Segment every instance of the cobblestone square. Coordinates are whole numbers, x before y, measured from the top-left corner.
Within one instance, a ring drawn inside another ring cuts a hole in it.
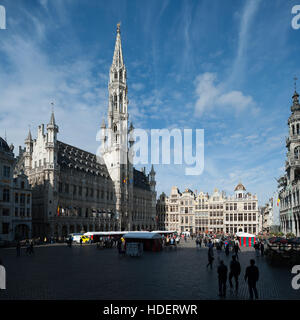
[[[186,299],[191,300],[218,299],[217,262],[218,257],[216,250],[213,270],[206,269],[207,259],[207,248],[196,249],[194,241],[190,240],[186,243],[180,243],[177,249],[167,248],[158,253],[146,252],[140,257],[119,257],[116,249],[96,249],[96,245],[75,245],[71,248],[61,244],[36,247],[34,256],[26,256],[24,248],[20,257],[16,257],[16,249],[0,249],[0,255],[6,268],[7,278],[7,290],[1,290],[0,299],[52,299],[84,299],[111,300],[118,299],[137,300]],[[292,276],[290,268],[270,266],[265,257],[256,257],[256,263],[260,271],[260,279],[257,285],[260,299],[300,299],[300,290],[294,290],[291,285]],[[227,287],[227,299],[249,299],[248,290],[243,278],[246,266],[248,266],[250,258],[254,258],[255,254],[252,248],[242,248],[240,255],[240,260],[242,271],[240,278],[240,288],[237,295]],[[221,257],[229,268],[231,254],[227,258],[222,251]]]

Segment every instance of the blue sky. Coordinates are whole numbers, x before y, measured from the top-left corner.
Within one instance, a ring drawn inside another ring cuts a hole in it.
[[[205,163],[203,175],[186,177],[183,166],[173,165],[156,165],[158,194],[163,191],[169,193],[172,185],[211,193],[215,187],[231,194],[237,182],[242,181],[248,191],[258,195],[261,205],[276,191],[276,178],[283,173],[286,150],[285,141],[293,91],[293,77],[300,74],[299,54],[300,50],[300,31],[291,28],[291,9],[298,1],[276,0],[269,1],[215,0],[130,1],[62,0],[0,0],[0,5],[5,5],[7,17],[7,30],[0,30],[0,135],[3,136],[6,129],[8,141],[17,147],[23,145],[30,124],[34,137],[38,125],[49,121],[51,109],[50,103],[54,100],[56,120],[60,128],[59,139],[65,142],[95,153],[97,149],[96,133],[107,110],[107,93],[108,74],[113,54],[117,22],[121,21],[121,30],[123,53],[128,75],[129,114],[136,128],[200,128],[205,130]]]

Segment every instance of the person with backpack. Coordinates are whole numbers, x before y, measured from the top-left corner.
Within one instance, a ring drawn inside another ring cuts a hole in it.
[[[240,263],[236,260],[236,256],[234,255],[232,256],[232,260],[230,264],[229,282],[231,290],[233,288],[232,279],[233,277],[235,280],[235,286],[237,292],[238,290],[239,284],[238,279],[239,281],[239,277],[241,270]]]

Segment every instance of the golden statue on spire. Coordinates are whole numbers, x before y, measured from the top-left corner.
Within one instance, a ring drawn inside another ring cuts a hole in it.
[[[120,33],[120,29],[121,23],[122,22],[117,23],[117,33]]]

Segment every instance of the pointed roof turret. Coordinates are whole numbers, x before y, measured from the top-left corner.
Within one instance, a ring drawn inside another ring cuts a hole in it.
[[[106,124],[104,118],[102,121],[101,128],[103,128],[101,129],[106,128]]]
[[[51,116],[49,124],[54,125],[55,125],[55,122],[54,111],[52,110]]]
[[[153,163],[151,167],[150,175],[155,175],[156,173],[154,170],[154,168]]]
[[[29,127],[28,135],[26,139],[26,141],[33,141],[32,138],[31,131]]]
[[[112,67],[116,67],[117,69],[121,68],[124,64],[123,61],[122,48],[121,44],[120,27],[120,23],[118,23],[117,26],[117,33],[115,47],[113,58]]]
[[[294,83],[295,91],[292,98],[293,100],[293,104],[291,108],[292,113],[293,112],[296,111],[300,111],[299,96],[299,95],[297,91],[297,86],[296,88],[297,83],[295,82],[299,79],[296,77],[294,79]]]

